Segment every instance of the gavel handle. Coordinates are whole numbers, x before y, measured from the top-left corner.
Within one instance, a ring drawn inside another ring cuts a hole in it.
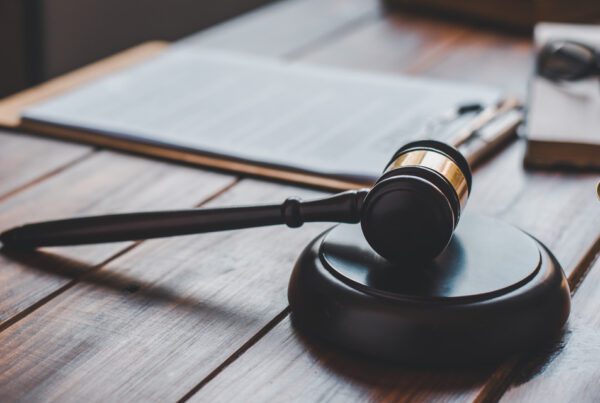
[[[337,194],[326,198],[310,201],[303,201],[297,198],[288,198],[282,204],[210,209],[196,209],[156,212],[148,212],[85,217],[28,224],[8,230],[0,235],[0,240],[5,247],[24,248],[102,243],[155,238],[282,224],[292,228],[301,226],[305,222],[341,222],[354,223],[359,222],[363,200],[367,193],[366,188]]]

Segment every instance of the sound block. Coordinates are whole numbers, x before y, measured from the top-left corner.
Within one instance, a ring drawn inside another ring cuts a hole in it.
[[[496,361],[512,354],[536,348],[558,333],[568,318],[570,307],[570,293],[566,279],[557,261],[541,243],[515,227],[494,219],[477,215],[464,215],[448,248],[434,260],[391,263],[372,250],[364,238],[359,225],[340,224],[322,233],[303,251],[294,268],[288,290],[293,322],[301,331],[340,347],[378,358],[406,363],[456,365]]]

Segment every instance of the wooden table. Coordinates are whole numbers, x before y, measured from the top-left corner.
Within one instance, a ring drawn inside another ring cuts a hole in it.
[[[541,353],[509,358],[499,366],[470,369],[416,369],[362,359],[306,339],[290,326],[286,290],[290,269],[300,250],[326,225],[311,225],[298,230],[268,228],[139,242],[44,250],[28,254],[3,251],[0,257],[0,401],[277,401],[444,400],[591,401],[600,399],[600,266],[596,260],[600,247],[600,204],[594,195],[598,174],[523,171],[522,165],[523,141],[516,141],[477,169],[469,209],[499,217],[532,233],[552,249],[564,267],[574,295],[571,318],[562,339]],[[230,49],[288,59],[386,73],[404,73],[492,84],[522,95],[531,63],[531,40],[408,15],[385,15],[374,1],[346,0],[287,0],[256,11],[187,39],[188,47]],[[77,215],[198,206],[217,206],[281,200],[290,195],[313,196],[323,192],[237,176],[6,131],[0,133],[0,230],[28,221]]]

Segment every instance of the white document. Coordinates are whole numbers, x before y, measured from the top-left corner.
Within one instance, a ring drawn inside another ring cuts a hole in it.
[[[459,104],[477,102],[488,104],[500,100],[500,91],[486,87],[404,76],[365,74],[216,51],[191,51],[184,48],[173,48],[150,60],[113,74],[25,110],[24,119],[94,132],[108,136],[241,160],[341,178],[372,179],[379,175],[396,150],[408,141],[426,136],[424,128],[433,119]]]

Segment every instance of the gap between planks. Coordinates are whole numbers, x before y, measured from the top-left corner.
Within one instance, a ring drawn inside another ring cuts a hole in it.
[[[310,50],[319,46],[324,46],[353,30],[368,23],[373,22],[382,17],[382,12],[379,7],[375,7],[357,18],[349,21],[331,32],[326,33],[321,37],[316,39],[312,42],[300,45],[295,49],[291,49],[278,55],[280,57],[291,59],[301,58],[302,55]],[[97,147],[92,149],[87,153],[82,156],[54,169],[50,170],[27,183],[0,196],[0,202],[39,184],[52,177],[73,167],[89,158],[103,148]],[[14,317],[0,325],[0,332],[9,327],[54,298],[72,287],[84,277],[79,277],[74,279],[49,295],[45,297]],[[89,273],[97,271],[110,262],[137,247],[142,242],[137,242],[123,250],[116,253],[91,269]],[[232,184],[199,203],[194,207],[199,207],[204,204],[209,202],[231,188],[241,180],[241,177],[237,177]]]
[[[325,41],[320,40],[305,45],[297,49],[283,54],[283,58],[294,62],[298,61],[302,63],[302,59],[320,48],[328,46],[336,42],[336,41],[354,30],[362,29],[370,24],[378,23],[378,19],[385,18],[380,9],[337,29],[324,37]],[[187,401],[240,357],[272,329],[286,318],[290,312],[289,306],[288,306],[271,320],[260,330],[205,377],[199,381],[197,385],[188,391],[177,403],[182,403]],[[421,59],[407,67],[405,73],[410,74],[417,74],[421,71],[425,70],[439,60],[451,46],[472,33],[470,29],[460,29],[460,30],[437,45],[432,49]],[[486,385],[486,387],[494,377],[498,371],[495,371]],[[580,272],[578,269],[573,274]],[[501,367],[502,369],[506,364]]]
[[[530,357],[513,356],[504,363],[500,365],[496,371],[490,377],[490,378],[474,401],[476,403],[481,403],[498,402],[510,387],[519,371],[523,367],[533,358]],[[594,265],[600,257],[600,238],[597,238],[588,251],[579,261],[575,266],[567,280],[571,291],[571,298],[575,295],[579,287]]]
[[[123,249],[118,251],[101,262],[54,291],[0,324],[0,332],[2,332],[46,304],[66,291],[70,289],[79,283],[100,270],[107,265],[144,243],[144,240],[138,240]],[[238,176],[231,183],[195,204],[192,208],[199,208],[217,198],[230,190],[240,182],[242,178]],[[89,155],[93,155],[92,151]]]
[[[86,152],[82,155],[62,165],[48,171],[16,188],[9,191],[5,193],[0,195],[0,203],[19,193],[28,189],[60,173],[85,161],[90,158],[100,150],[99,148],[92,148]]]
[[[287,316],[290,308],[285,308],[237,350],[233,353],[185,395],[179,401],[185,401],[192,396],[238,358]],[[520,361],[516,358],[501,366],[492,376],[476,401],[484,401],[497,400],[510,384],[511,375]],[[325,45],[324,41],[334,41],[354,29],[360,28],[372,21],[374,15],[370,14],[341,27],[315,42],[304,45],[298,49],[286,53],[284,57],[291,59],[300,59],[306,54]],[[600,243],[596,242],[576,267],[569,279],[569,283],[572,288],[572,292],[576,293],[576,287],[581,281],[591,266]],[[418,64],[409,68],[415,72],[425,69],[435,61],[442,51],[452,43],[468,33],[462,32],[436,47]],[[36,184],[68,168],[93,154],[97,150],[93,150],[89,154],[69,163],[64,166],[46,174],[18,189],[11,191],[9,195],[1,196],[0,200]],[[81,277],[72,281],[39,302],[23,313],[22,318],[71,287],[82,279]],[[110,257],[93,268],[90,272],[99,270],[105,265],[135,248],[144,241],[139,241]],[[196,208],[219,196],[237,184],[241,179],[237,178],[232,184],[199,203]],[[1,331],[13,323],[0,328]]]
[[[503,363],[499,364],[498,368],[491,375],[474,402],[479,403],[497,402],[510,386],[515,375],[521,367],[527,364],[529,357],[517,356],[513,356]],[[288,316],[290,312],[289,305],[283,310],[239,348],[228,357],[218,366],[206,376],[198,382],[198,384],[184,395],[177,403],[182,403],[188,400],[214,379],[230,365],[232,364],[271,330]],[[567,279],[571,292],[571,296],[574,296],[579,286],[583,281],[596,262],[600,257],[600,238],[597,238],[575,265]],[[474,175],[477,171],[478,170],[474,170]]]
[[[297,48],[281,53],[279,57],[294,59],[301,56],[303,52],[308,52],[311,47],[322,46],[334,40],[352,30],[367,23],[377,19],[381,16],[381,12],[379,8],[375,8],[365,13],[361,16],[342,25],[338,28],[326,34],[310,43],[301,45]],[[72,280],[7,321],[0,324],[0,333],[4,330],[22,319],[76,284],[83,279],[85,275],[96,272],[115,259],[137,247],[142,241],[133,244],[121,251],[117,252],[94,267],[86,274]],[[0,203],[55,176],[83,162],[104,148],[100,147],[94,147],[88,152],[81,156],[58,167],[54,168],[24,184],[3,194],[0,194]],[[225,192],[241,181],[241,177],[238,176],[230,185],[194,206],[199,207],[211,201]],[[36,135],[36,133],[28,133],[26,134]]]
[[[145,241],[141,240],[134,243],[110,256],[89,270],[28,307],[0,325],[0,332],[4,331],[63,293],[70,289],[90,275],[94,274],[113,261],[136,248]],[[370,22],[375,21],[382,16],[380,9],[376,8],[328,33],[310,43],[301,45],[297,48],[282,53],[277,56],[288,59],[300,58],[303,54],[319,46],[324,46],[349,32]],[[83,155],[58,167],[48,171],[23,185],[0,196],[0,202],[4,201],[53,177],[83,162],[104,148],[96,147]],[[281,312],[259,332],[250,339],[243,346],[214,371],[213,377],[246,350],[262,337],[269,329],[277,324],[286,316],[287,308]],[[198,203],[194,207],[200,207],[225,193],[239,183],[242,177],[237,176],[232,183]],[[199,388],[209,380],[199,382]],[[194,393],[190,390],[190,396]],[[37,133],[26,133],[35,135]]]
[[[205,377],[195,386],[186,393],[182,398],[177,401],[177,403],[182,403],[188,400],[207,384],[241,356],[243,354],[257,343],[264,336],[287,317],[290,312],[290,307],[287,306],[262,328],[245,342],[241,347],[236,350],[219,365]]]

